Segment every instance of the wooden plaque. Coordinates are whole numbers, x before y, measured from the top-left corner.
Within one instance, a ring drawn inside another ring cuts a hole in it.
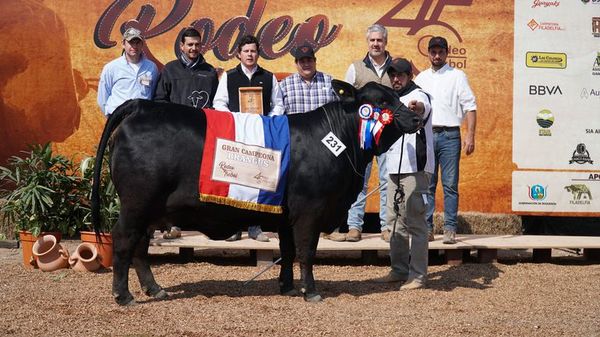
[[[262,87],[239,87],[239,102],[240,112],[263,114],[262,97]]]

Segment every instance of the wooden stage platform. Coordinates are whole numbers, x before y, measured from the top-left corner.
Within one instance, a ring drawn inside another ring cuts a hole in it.
[[[580,236],[552,236],[530,235],[476,235],[456,234],[457,243],[453,245],[442,244],[442,235],[436,235],[436,240],[429,243],[430,253],[440,253],[444,255],[445,262],[449,264],[460,264],[466,256],[470,256],[471,251],[476,251],[478,262],[488,263],[496,260],[498,250],[507,249],[532,249],[534,262],[548,262],[552,256],[552,249],[582,249],[586,258],[593,260],[600,260],[600,237]],[[256,253],[257,265],[272,263],[274,254],[279,250],[279,241],[276,234],[268,233],[271,242],[259,242],[248,238],[246,232],[242,236],[242,240],[231,242],[220,240],[210,240],[200,232],[184,231],[181,238],[173,239],[162,239],[162,233],[157,231],[149,244],[153,246],[174,247],[179,248],[180,255],[186,259],[194,255],[194,249],[248,250]],[[336,242],[320,238],[317,251],[361,251],[364,260],[368,263],[372,259],[377,257],[377,251],[389,251],[389,244],[381,239],[379,234],[363,233],[363,239],[358,242]]]

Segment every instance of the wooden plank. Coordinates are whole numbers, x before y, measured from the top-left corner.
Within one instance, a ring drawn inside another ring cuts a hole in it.
[[[436,236],[436,240],[429,243],[429,249],[451,250],[504,249],[541,249],[564,248],[600,249],[600,237],[582,236],[549,236],[527,235],[474,235],[456,234],[457,243],[452,245],[443,244],[440,235]],[[222,240],[211,240],[199,232],[190,232],[184,231],[181,238],[173,239],[164,239],[159,235],[150,241],[152,246],[181,247],[216,249],[234,249],[279,250],[279,241],[276,237],[272,237],[269,242],[260,242],[248,238],[247,234],[243,233],[242,240],[230,242]],[[320,238],[317,249],[320,251],[334,250],[338,251],[389,250],[389,244],[381,239],[379,233],[363,233],[363,239],[358,242],[337,242]]]
[[[12,249],[16,249],[19,248],[19,241],[15,240],[0,240],[0,248]]]
[[[378,255],[377,250],[365,250],[361,251],[361,261],[365,264],[369,265],[373,265],[377,264],[378,259]]]
[[[593,249],[587,248],[589,249],[584,249],[584,250],[583,254],[586,259],[592,261],[600,261],[600,249]]]
[[[552,254],[552,249],[533,249],[532,258],[533,262],[538,263],[545,263],[550,262]]]
[[[445,255],[446,263],[450,265],[459,265],[463,263],[463,251],[461,250],[455,249],[451,249],[449,250],[445,250]]]
[[[477,252],[477,259],[478,263],[492,263],[496,261],[497,259],[497,249],[478,249]]]
[[[194,254],[194,248],[186,247],[180,247],[179,250],[179,256],[185,261],[189,261],[193,260]]]
[[[274,254],[273,250],[254,250],[256,259],[256,265],[260,267],[265,267],[271,264],[274,260]]]

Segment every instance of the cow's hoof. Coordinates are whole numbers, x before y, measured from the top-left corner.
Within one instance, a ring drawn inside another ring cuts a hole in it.
[[[162,289],[157,293],[152,296],[156,299],[162,300],[168,298],[168,295],[166,291]]]
[[[160,286],[156,286],[156,287],[149,289],[148,289],[145,291],[146,295],[150,296],[157,299],[164,299],[168,297],[168,294]]]
[[[318,303],[322,301],[324,299],[318,294],[305,294],[304,299],[307,302],[314,303]]]
[[[133,306],[137,304],[137,303],[133,297],[130,294],[126,296],[115,296],[115,299],[116,303],[122,306]]]
[[[292,288],[292,289],[287,291],[283,291],[282,290],[281,295],[286,296],[295,297],[300,295],[299,291],[297,289]]]

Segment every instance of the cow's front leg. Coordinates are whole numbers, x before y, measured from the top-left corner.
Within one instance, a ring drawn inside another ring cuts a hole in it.
[[[286,224],[280,226],[278,230],[280,243],[281,265],[279,280],[280,294],[287,296],[295,296],[299,294],[294,287],[293,280],[293,265],[296,254],[293,232],[290,225]]]
[[[146,295],[159,299],[164,299],[168,296],[165,290],[156,283],[148,261],[148,251],[149,243],[153,230],[149,230],[143,238],[141,239],[136,247],[133,259],[133,264],[142,288]]]
[[[298,252],[298,258],[300,263],[301,273],[301,292],[303,293],[305,301],[312,302],[318,302],[322,300],[322,298],[316,289],[313,273],[313,266],[316,254],[316,250],[319,238],[319,231],[305,233],[306,235],[297,238],[296,242],[296,246],[299,247]],[[297,236],[300,233],[296,233]]]

